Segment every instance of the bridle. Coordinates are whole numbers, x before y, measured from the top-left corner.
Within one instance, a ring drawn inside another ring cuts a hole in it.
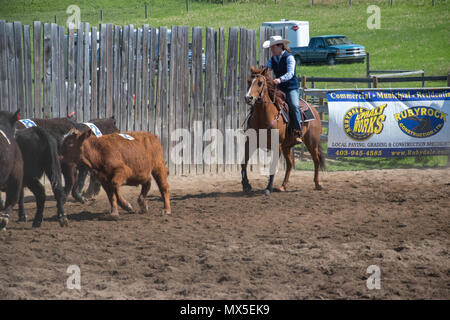
[[[263,89],[259,98],[260,99],[262,99],[262,96],[264,96],[265,91],[269,89],[266,88],[268,87],[267,84],[267,80],[265,76],[261,75],[261,78],[262,76],[264,80],[264,84]],[[273,96],[273,100],[270,101],[275,105],[275,101],[276,97],[277,87],[275,87],[274,95]],[[270,98],[270,93],[269,96]]]
[[[261,75],[260,75],[264,80],[263,88],[260,95],[257,99],[258,100],[256,101],[261,100],[264,95],[266,90],[268,90],[267,87],[267,80],[265,76]],[[268,129],[273,128],[273,127],[277,121],[278,121],[281,114],[281,109],[276,108],[278,109],[278,113],[275,118],[270,124],[268,128]],[[273,100],[271,100],[272,104],[273,104],[276,106],[275,102],[276,98],[277,88],[276,86],[275,89],[273,96]],[[268,92],[269,97],[270,99],[270,95]]]

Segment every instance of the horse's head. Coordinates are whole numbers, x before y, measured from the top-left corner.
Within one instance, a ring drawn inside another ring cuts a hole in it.
[[[264,96],[265,91],[267,91],[267,83],[268,69],[267,67],[263,68],[255,68],[253,65],[251,68],[251,75],[248,81],[248,90],[245,99],[246,103],[252,106],[259,100]]]

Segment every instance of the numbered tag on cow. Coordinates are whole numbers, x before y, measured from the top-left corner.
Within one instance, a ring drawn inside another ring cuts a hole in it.
[[[102,136],[102,134],[98,127],[95,124],[87,122],[86,123],[82,123],[84,124],[90,128],[92,132],[96,135],[97,138]]]
[[[132,136],[125,134],[119,134],[119,135],[128,140],[135,140]]]
[[[35,122],[33,120],[29,119],[23,119],[19,120],[26,128],[35,127],[37,126]]]

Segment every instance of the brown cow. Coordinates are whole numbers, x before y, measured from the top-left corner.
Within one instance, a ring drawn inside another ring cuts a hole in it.
[[[164,213],[171,214],[170,203],[169,186],[167,182],[168,171],[164,162],[161,144],[157,136],[147,132],[130,132],[126,134],[134,140],[129,140],[116,133],[107,135],[97,138],[91,130],[81,133],[77,129],[72,129],[70,134],[64,139],[62,146],[62,162],[73,162],[88,167],[91,172],[101,183],[108,196],[111,206],[111,213],[110,217],[116,219],[118,215],[117,203],[126,211],[133,211],[132,207],[121,195],[119,187],[123,185],[142,186],[138,201],[142,213],[147,212],[148,208],[145,201],[146,196],[150,189],[151,183],[151,175],[156,180],[162,197],[164,201]]]

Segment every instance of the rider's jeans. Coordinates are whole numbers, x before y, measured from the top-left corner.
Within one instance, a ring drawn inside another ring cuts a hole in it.
[[[298,89],[295,89],[285,92],[286,94],[287,102],[289,106],[289,112],[293,127],[296,130],[300,130],[301,124],[301,118],[299,106],[299,91]]]

